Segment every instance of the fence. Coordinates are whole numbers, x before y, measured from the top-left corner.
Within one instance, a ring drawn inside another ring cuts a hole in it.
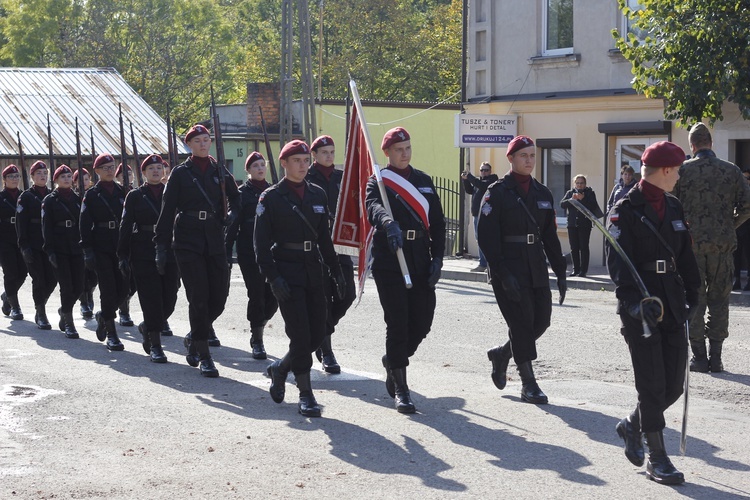
[[[463,207],[461,204],[460,182],[450,179],[439,177],[434,177],[433,182],[440,198],[444,213],[446,226],[446,244],[444,256],[452,256],[462,251],[465,227],[463,213]]]

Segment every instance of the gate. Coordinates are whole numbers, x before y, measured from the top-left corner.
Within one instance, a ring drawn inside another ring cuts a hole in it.
[[[444,213],[446,228],[446,243],[444,256],[453,256],[462,251],[462,246],[464,238],[463,209],[461,202],[460,182],[450,179],[439,177],[433,177],[433,182],[435,186],[437,193],[440,198]]]

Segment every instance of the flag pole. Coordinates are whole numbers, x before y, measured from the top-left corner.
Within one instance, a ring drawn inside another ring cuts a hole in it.
[[[372,161],[373,171],[376,178],[379,190],[383,203],[384,208],[388,215],[392,217],[392,212],[386,190],[380,170],[380,168],[377,162],[364,115],[355,81],[351,78],[349,83],[354,103],[362,128],[364,138],[369,155]],[[407,289],[412,288],[412,283],[410,275],[402,248],[398,248],[396,254],[401,271],[404,278],[405,285]]]

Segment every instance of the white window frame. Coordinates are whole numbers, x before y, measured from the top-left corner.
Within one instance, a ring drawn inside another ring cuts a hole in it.
[[[572,54],[574,53],[574,46],[555,49],[548,49],[548,22],[549,2],[554,0],[543,0],[543,9],[542,7],[543,16],[542,31],[543,29],[542,44],[542,56],[558,56]]]
[[[630,23],[630,19],[626,16],[622,14],[622,20],[621,25],[620,32],[625,39],[627,39],[629,33],[633,33],[637,35],[639,40],[644,40],[648,34],[647,32],[637,32],[631,27]],[[641,10],[643,7],[638,0],[627,0],[628,6],[631,10]]]

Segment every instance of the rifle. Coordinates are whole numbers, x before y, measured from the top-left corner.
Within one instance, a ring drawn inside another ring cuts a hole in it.
[[[136,174],[137,178],[138,186],[143,185],[143,181],[142,174],[140,167],[140,161],[137,149],[137,145],[135,139],[133,125],[130,121],[130,130],[131,140],[135,165]]]
[[[174,160],[175,166],[180,163],[179,162],[179,152],[177,140],[177,136],[176,131],[173,124],[171,132],[174,154]]]
[[[29,181],[26,175],[25,164],[25,159],[19,131],[17,131],[17,140],[19,151],[19,164],[22,181],[24,190],[29,190]]]
[[[48,145],[48,149],[49,163],[48,167],[50,187],[52,188],[53,184],[52,180],[55,169],[53,147],[52,142],[50,116],[47,112],[47,125]]]
[[[119,103],[119,126],[120,130],[121,152],[121,159],[123,179],[123,188],[126,193],[129,191],[130,187],[127,162],[127,155],[125,142],[124,127],[122,113],[122,107]]]
[[[215,102],[212,84],[210,88],[211,100],[211,113],[213,116],[213,124],[217,156],[219,181],[221,192],[221,207],[223,220],[226,221],[228,213],[228,201],[226,192],[225,177],[225,159],[222,139],[220,127],[220,119],[217,112]]]
[[[94,164],[97,156],[95,151],[95,147],[93,130],[93,126],[90,126],[90,138],[91,146],[92,166],[92,170],[91,175],[93,176],[92,179],[94,182],[98,181],[98,177],[93,167]]]
[[[175,149],[176,145],[172,139],[172,127],[171,123],[170,108],[168,103],[167,105],[167,121],[166,119],[167,127],[167,134],[168,156],[168,160],[171,170],[176,166],[175,157]]]
[[[79,190],[79,195],[82,203],[85,194],[85,190],[84,171],[83,167],[81,149],[81,145],[79,131],[78,119],[76,116],[75,120],[76,142],[76,153],[78,168],[79,180],[78,178]]]
[[[259,107],[261,122],[261,127],[264,138],[265,146],[267,154],[267,160],[269,164],[271,173],[272,181],[275,184],[279,182],[277,171],[275,165],[270,143],[268,135],[266,129],[265,121],[263,115],[262,108],[259,104]]]

